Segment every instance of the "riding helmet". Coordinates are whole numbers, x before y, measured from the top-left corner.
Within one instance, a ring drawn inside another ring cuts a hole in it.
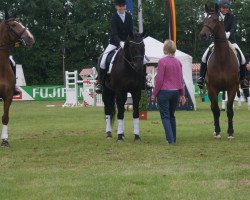
[[[115,0],[115,5],[126,5],[126,0]]]
[[[220,7],[225,7],[229,8],[230,6],[230,1],[228,0],[219,0],[218,3]]]

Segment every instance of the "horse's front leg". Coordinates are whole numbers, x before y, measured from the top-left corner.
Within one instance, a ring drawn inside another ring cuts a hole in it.
[[[112,136],[112,123],[114,122],[115,108],[115,94],[110,90],[108,88],[104,87],[102,98],[104,105],[105,118],[106,126],[106,136],[107,138],[111,138]]]
[[[134,132],[134,140],[136,143],[140,143],[141,141],[141,139],[139,135],[140,134],[139,127],[139,102],[141,98],[141,91],[142,90],[138,91],[132,93],[133,105],[133,116]]]
[[[3,124],[1,137],[2,141],[1,146],[4,147],[8,147],[10,146],[8,142],[8,130],[9,114],[9,109],[12,102],[12,99],[8,99],[4,100],[4,113],[2,117],[2,124]]]
[[[232,91],[228,91],[228,96],[227,109],[228,125],[228,129],[227,131],[228,135],[228,139],[234,139],[233,135],[234,131],[233,124],[233,117],[234,115],[233,106],[235,95],[237,91],[235,90],[230,90]]]
[[[220,133],[221,131],[219,120],[220,116],[220,110],[218,104],[218,92],[216,91],[214,91],[210,89],[210,91],[208,88],[208,95],[211,102],[211,109],[213,113],[214,121],[214,125],[215,129],[214,130],[214,138],[216,139],[220,139],[221,137]]]
[[[117,116],[118,120],[118,124],[117,133],[118,137],[117,141],[119,142],[123,142],[125,140],[123,139],[124,133],[124,121],[125,103],[127,99],[127,93],[125,92],[121,93],[116,95],[116,102],[118,111]]]

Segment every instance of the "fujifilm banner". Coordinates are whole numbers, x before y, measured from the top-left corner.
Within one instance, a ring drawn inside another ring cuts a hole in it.
[[[19,89],[21,93],[19,96],[16,96],[12,99],[17,100],[65,100],[66,96],[66,90],[65,86],[19,86],[18,89]],[[83,92],[83,88],[82,86],[78,86],[78,98],[83,99],[82,92]]]

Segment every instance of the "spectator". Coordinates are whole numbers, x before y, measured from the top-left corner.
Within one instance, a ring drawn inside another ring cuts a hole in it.
[[[153,93],[151,97],[151,101],[155,101],[157,96],[157,101],[159,108],[161,118],[165,133],[167,142],[172,145],[176,143],[176,120],[174,115],[178,101],[184,106],[186,100],[184,94],[185,96],[183,77],[182,69],[182,65],[180,61],[174,56],[176,51],[176,47],[175,43],[171,40],[165,40],[163,50],[166,56],[159,60],[158,65],[157,75],[155,79],[155,87]]]

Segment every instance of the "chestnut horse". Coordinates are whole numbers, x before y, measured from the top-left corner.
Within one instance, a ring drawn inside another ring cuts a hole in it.
[[[220,17],[218,4],[214,4],[214,8],[209,8],[206,4],[205,9],[207,14],[204,20],[203,28],[200,33],[200,37],[205,40],[209,39],[211,35],[213,35],[214,41],[214,49],[208,61],[208,68],[205,80],[208,92],[208,95],[211,102],[211,109],[213,113],[215,130],[214,131],[214,139],[220,139],[221,137],[220,133],[221,131],[219,120],[220,114],[220,110],[218,104],[218,95],[220,91],[227,91],[228,97],[227,107],[228,127],[227,131],[228,135],[228,139],[233,139],[234,128],[233,127],[233,118],[234,114],[233,107],[233,102],[238,88],[239,82],[239,65],[235,54],[230,47],[228,42],[226,38],[223,19]]]
[[[15,80],[16,78],[12,69],[10,65],[9,58],[11,49],[17,44],[28,45],[32,45],[35,41],[33,36],[27,28],[18,20],[14,17],[10,16],[6,12],[4,20],[0,21],[0,96],[3,100],[3,110],[4,112],[2,118],[2,124],[3,124],[1,137],[2,141],[1,146],[4,147],[9,147],[8,136],[9,109],[12,102],[13,94],[15,86]]]

